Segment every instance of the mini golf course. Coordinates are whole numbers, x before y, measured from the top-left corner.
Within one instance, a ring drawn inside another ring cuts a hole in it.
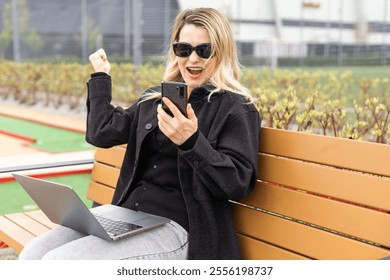
[[[41,124],[29,121],[9,117],[0,115],[0,134],[2,134],[26,140],[30,145],[40,150],[52,153],[60,153],[65,152],[80,151],[94,148],[86,142],[84,134]]]
[[[94,149],[94,147],[85,142],[85,134],[38,123],[0,115],[0,135],[10,136],[18,140],[22,139],[26,145],[29,145],[35,149],[37,158],[44,153],[48,153],[52,154],[74,152]],[[32,200],[16,181],[12,182],[0,183],[0,215],[17,212],[29,211],[37,208]],[[86,194],[90,177],[89,172],[79,172],[75,171],[65,175],[57,176],[49,174],[43,174],[44,179],[53,181],[68,185],[75,189],[75,190],[87,206],[90,207],[92,203],[86,199]],[[7,146],[1,146],[0,149],[7,149]],[[0,156],[0,161],[3,159]]]

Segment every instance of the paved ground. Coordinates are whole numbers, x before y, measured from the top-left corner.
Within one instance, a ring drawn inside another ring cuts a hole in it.
[[[28,108],[9,102],[5,102],[1,101],[0,108],[0,114],[12,117],[20,118],[44,124],[79,132],[85,132],[85,112],[72,112],[62,108],[50,108],[38,107]],[[0,167],[15,166],[28,162],[32,162],[40,163],[50,161],[60,161],[83,158],[89,158],[93,157],[93,151],[88,151],[53,155],[34,148],[28,145],[25,141],[10,136],[0,135]],[[17,254],[10,248],[0,249],[0,260],[10,260],[17,259]],[[2,176],[8,176],[5,172]]]
[[[9,248],[4,248],[6,249],[0,249],[0,260],[16,260],[17,258],[17,254],[13,249]]]
[[[0,135],[0,157],[7,156],[23,155],[28,154],[33,154],[37,153],[37,149],[32,148],[31,146],[26,144],[26,141],[9,136],[1,134]]]

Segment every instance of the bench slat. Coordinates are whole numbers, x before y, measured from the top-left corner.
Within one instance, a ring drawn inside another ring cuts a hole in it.
[[[46,227],[23,213],[12,213],[14,214],[9,214],[5,215],[6,218],[21,227],[35,236],[41,235],[49,230],[50,229]]]
[[[50,219],[40,210],[36,210],[38,211],[25,212],[24,214],[35,220],[46,227],[50,229],[52,229],[58,226],[58,224],[56,224],[50,221]]]
[[[233,211],[236,228],[238,232],[245,232],[245,234],[259,240],[285,248],[293,252],[315,259],[328,259],[332,260],[343,259],[379,259],[390,255],[390,250],[360,242],[308,226],[271,215],[252,209],[238,205],[234,205]]]
[[[241,258],[245,260],[249,260],[253,259],[258,260],[272,259],[273,260],[304,260],[309,259],[298,254],[294,253],[272,245],[254,239],[241,234],[237,234],[237,240],[240,248]]]
[[[125,147],[123,146],[117,146],[107,149],[100,148],[96,150],[95,159],[96,161],[110,165],[116,167],[121,167],[125,152]]]
[[[389,145],[380,144],[362,141],[353,141],[346,139],[291,131],[268,128],[262,128],[259,143],[259,151],[266,153],[310,161],[354,170],[358,170],[374,174],[384,175],[390,177],[390,152]]]
[[[92,172],[91,176],[91,180],[101,183],[108,186],[113,187],[115,188],[117,181],[119,177],[120,170],[117,168],[97,162],[95,162]]]
[[[385,232],[390,232],[390,215],[377,211],[355,206],[350,204],[340,203],[339,201],[331,200],[297,191],[279,187],[262,182],[258,182],[253,194],[249,197],[243,200],[243,203],[262,209],[316,225],[360,238],[390,247],[390,234],[382,234]]]
[[[88,191],[87,194],[87,198],[97,203],[102,204],[107,204],[111,203],[114,192],[114,188],[108,187],[99,183],[91,181],[89,185]]]
[[[11,221],[4,216],[0,216],[0,240],[2,241],[12,248],[17,252],[20,253],[24,247],[31,239],[35,237],[35,236],[21,227]]]
[[[375,208],[390,210],[390,178],[366,174],[315,164],[285,158],[259,154],[259,178],[262,180],[296,188],[328,196],[366,205]]]

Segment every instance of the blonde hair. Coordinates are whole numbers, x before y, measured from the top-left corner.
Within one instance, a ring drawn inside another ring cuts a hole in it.
[[[241,66],[238,60],[237,50],[230,25],[226,17],[216,10],[212,8],[196,8],[194,9],[187,9],[178,14],[172,29],[166,61],[166,67],[163,80],[167,81],[184,82],[183,78],[180,72],[177,61],[176,56],[173,51],[172,44],[178,41],[182,28],[186,25],[190,24],[207,29],[210,38],[212,49],[212,55],[216,60],[216,66],[215,71],[208,82],[216,88],[209,94],[209,99],[213,93],[223,90],[227,90],[237,94],[243,95],[247,101],[252,102],[253,98],[249,92],[240,82]],[[159,94],[154,94],[155,98]]]

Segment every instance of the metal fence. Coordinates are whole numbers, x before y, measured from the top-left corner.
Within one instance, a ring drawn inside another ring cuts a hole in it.
[[[147,58],[152,60],[154,56],[159,56],[164,52],[169,34],[170,25],[177,13],[178,9],[177,2],[172,0],[69,0],[65,1],[53,0],[0,0],[0,56],[17,61],[23,61],[34,60],[43,61],[47,60],[52,61],[59,60],[86,62],[89,54],[98,48],[104,47],[114,60],[123,61],[129,61],[139,64]]]

